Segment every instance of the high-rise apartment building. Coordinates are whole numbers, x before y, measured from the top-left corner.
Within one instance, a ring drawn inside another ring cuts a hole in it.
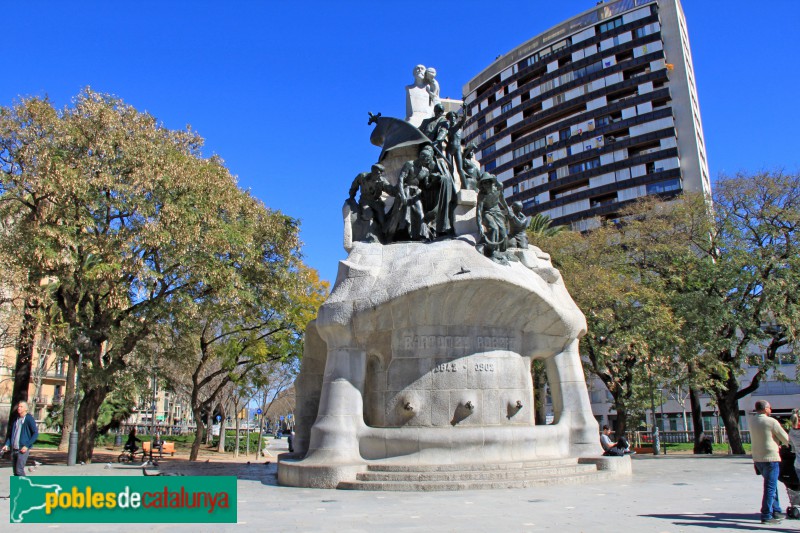
[[[592,217],[614,218],[623,205],[645,195],[673,195],[683,191],[710,191],[710,182],[686,22],[679,0],[609,0],[532,38],[496,60],[464,87],[465,105],[470,116],[464,131],[466,140],[478,143],[478,158],[484,169],[497,175],[508,201],[522,201],[526,214],[541,213],[549,216],[555,225],[570,224],[576,229],[586,229]]]

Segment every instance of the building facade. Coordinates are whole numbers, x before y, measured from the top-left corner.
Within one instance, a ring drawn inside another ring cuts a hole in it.
[[[739,425],[741,430],[749,430],[747,413],[753,411],[756,400],[764,400],[769,402],[773,409],[772,416],[785,420],[790,417],[794,409],[800,408],[800,384],[797,380],[797,364],[793,353],[785,358],[765,376],[758,389],[739,400]],[[655,422],[661,431],[692,431],[691,409],[688,391],[663,388],[654,390],[654,398],[655,414],[649,408],[645,414],[644,427],[651,428],[655,416]],[[610,428],[616,428],[617,418],[613,405],[613,399],[605,386],[599,378],[593,377],[588,380],[588,385],[593,413],[600,426],[608,424]],[[703,431],[713,433],[724,427],[713,399],[707,392],[700,395],[702,410]],[[746,365],[739,379],[740,388],[748,385],[758,370],[755,366]]]
[[[536,36],[501,57],[465,85],[465,106],[470,117],[465,127],[465,140],[478,143],[477,157],[485,171],[493,173],[503,185],[507,201],[521,201],[526,214],[542,213],[549,216],[556,225],[568,224],[579,230],[590,228],[595,217],[614,218],[624,205],[646,195],[672,196],[683,191],[710,192],[710,182],[686,23],[679,0],[621,0],[605,2]]]
[[[45,429],[44,422],[48,414],[48,409],[63,402],[66,385],[67,361],[58,355],[46,338],[37,335],[31,366],[31,377],[28,389],[28,396],[29,412],[37,420],[40,430]],[[14,381],[14,375],[16,363],[16,351],[13,346],[0,347],[0,435],[5,435],[5,430],[10,413],[14,407],[11,403]]]

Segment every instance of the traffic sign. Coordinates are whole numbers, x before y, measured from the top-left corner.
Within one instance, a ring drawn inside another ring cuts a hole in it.
[[[258,410],[256,411],[258,415],[261,415],[262,413],[262,409],[258,408],[260,409],[256,409]]]
[[[218,422],[221,421],[221,417],[222,419],[221,415],[217,415],[216,418],[216,419]]]
[[[285,420],[284,419],[284,416],[280,416],[279,419],[281,421]]]

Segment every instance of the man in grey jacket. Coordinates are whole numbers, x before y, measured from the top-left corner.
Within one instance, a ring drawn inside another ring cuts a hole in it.
[[[755,403],[755,414],[751,416],[749,422],[752,446],[751,450],[756,469],[764,479],[761,511],[761,522],[771,524],[780,522],[785,516],[781,510],[777,488],[777,483],[780,470],[780,464],[779,445],[788,443],[788,436],[778,421],[770,416],[772,406],[766,401],[760,400]]]

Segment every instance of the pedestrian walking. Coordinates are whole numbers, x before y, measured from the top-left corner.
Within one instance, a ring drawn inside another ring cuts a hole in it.
[[[770,416],[771,406],[766,400],[758,400],[755,404],[755,413],[750,416],[749,422],[751,438],[751,450],[756,472],[763,477],[763,492],[761,510],[761,522],[767,524],[775,524],[781,522],[785,517],[780,505],[777,484],[780,471],[780,464],[779,445],[789,443],[789,437],[778,421]]]
[[[36,422],[32,415],[28,414],[28,404],[24,401],[20,401],[17,406],[17,415],[11,422],[12,431],[7,439],[3,448],[3,452],[11,450],[12,454],[11,456],[13,468],[13,472],[15,476],[25,476],[25,467],[31,448],[38,438],[38,431]]]

